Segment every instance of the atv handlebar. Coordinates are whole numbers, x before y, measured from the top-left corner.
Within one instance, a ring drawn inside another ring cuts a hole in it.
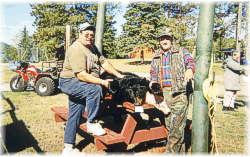
[[[21,68],[22,68],[26,69],[29,65],[29,63],[20,61]]]

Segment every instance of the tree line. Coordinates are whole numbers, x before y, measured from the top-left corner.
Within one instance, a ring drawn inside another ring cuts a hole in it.
[[[158,48],[158,30],[165,25],[173,29],[174,35],[174,44],[186,47],[191,53],[195,51],[196,39],[199,11],[199,2],[161,2],[130,2],[126,7],[126,11],[124,15],[126,21],[122,26],[122,34],[116,37],[116,33],[114,17],[122,11],[122,2],[106,2],[105,20],[103,44],[103,51],[107,58],[123,58],[134,52],[135,48],[140,48],[147,47],[154,51]],[[72,41],[76,40],[78,36],[78,28],[81,23],[88,22],[94,26],[96,25],[98,2],[56,2],[34,3],[30,4],[32,10],[30,14],[35,17],[34,26],[36,26],[36,32],[29,36],[25,26],[17,38],[19,42],[14,46],[16,50],[12,47],[5,50],[5,61],[21,59],[22,60],[30,60],[39,47],[39,60],[53,60],[56,51],[65,41],[66,25],[70,25],[72,29]],[[219,56],[219,51],[223,49],[236,47],[236,40],[234,36],[237,23],[238,10],[239,2],[217,2],[215,5],[214,32],[213,39],[213,53]],[[247,32],[248,22],[248,12],[249,2],[242,2],[242,30]],[[245,46],[247,43],[243,41],[242,46]]]

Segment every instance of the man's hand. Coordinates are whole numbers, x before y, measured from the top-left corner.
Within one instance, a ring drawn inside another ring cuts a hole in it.
[[[125,75],[119,74],[117,77],[121,79],[127,76]]]
[[[184,80],[185,82],[189,82],[193,77],[193,70],[191,69],[187,69],[184,75]]]
[[[152,89],[152,84],[154,83],[158,83],[155,81],[150,81],[149,86],[150,89]]]
[[[113,81],[113,79],[108,79],[104,80],[104,81],[103,85],[107,88],[108,88],[109,82]]]

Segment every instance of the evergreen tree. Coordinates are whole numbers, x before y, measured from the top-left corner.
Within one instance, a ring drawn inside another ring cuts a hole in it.
[[[194,15],[197,8],[197,4],[191,3],[186,3],[180,2],[174,3],[170,2],[166,3],[162,2],[132,2],[126,7],[130,9],[128,9],[124,17],[126,18],[127,22],[123,26],[123,31],[127,33],[126,39],[123,38],[121,46],[128,45],[126,48],[119,48],[122,50],[119,54],[125,55],[132,51],[133,47],[148,47],[154,51],[159,44],[158,39],[158,31],[162,26],[167,26],[173,29],[175,39],[180,39],[174,44],[180,45],[180,40],[184,41],[183,46],[189,46],[188,49],[192,49],[195,42],[188,45],[185,41],[188,36],[190,38],[195,36],[193,29],[194,30],[197,19]]]
[[[61,43],[65,41],[66,25],[70,25],[72,29],[71,39],[73,41],[77,39],[79,34],[78,33],[79,26],[81,23],[88,22],[95,26],[96,22],[98,5],[96,2],[62,2],[58,3],[52,2],[48,2],[44,3],[37,3],[31,4],[32,10],[31,15],[36,17],[34,24],[37,28],[37,32],[35,33],[33,37],[36,42],[38,47],[43,46],[47,53],[48,58],[51,59],[53,58],[56,48],[58,48]],[[115,29],[112,28],[114,23],[112,21],[113,17],[112,10],[118,7],[118,4],[114,3],[108,3],[107,6],[106,18],[105,22],[104,41],[110,42],[110,38],[114,33]],[[103,50],[110,51],[110,43],[105,43]]]
[[[121,35],[120,45],[119,49],[120,49],[119,55],[123,56],[128,53],[132,51],[134,47],[140,47],[138,48],[148,47],[152,50],[156,49],[158,44],[157,31],[158,33],[159,28],[163,26],[165,21],[164,10],[165,3],[161,2],[133,2],[129,4],[128,4],[127,8],[129,8],[126,12],[124,16],[125,17],[127,22],[123,25],[123,29],[124,33],[125,34]],[[126,48],[125,48],[121,46],[126,45]]]
[[[0,44],[1,50],[1,54],[5,55],[4,56],[1,60],[1,62],[6,63],[9,61],[17,61],[18,57],[17,59],[17,52],[16,48],[10,45],[4,44],[6,43],[1,42]]]
[[[195,37],[196,30],[194,30],[196,26],[197,27],[196,23],[198,23],[198,12],[198,6],[196,3],[188,2],[170,2],[166,4],[167,19],[166,24],[172,28],[174,32],[174,35],[175,39],[178,39],[177,44],[180,45],[181,45],[181,41],[186,40],[186,38],[191,38]]]
[[[16,48],[12,46],[10,46],[5,49],[4,57],[2,62],[6,62],[5,63],[9,61],[18,61],[18,57],[17,53],[18,53]]]
[[[117,21],[113,21],[115,14],[116,13],[120,11],[120,9],[121,9],[119,4],[110,2],[111,3],[106,3],[105,21],[104,32],[103,40],[103,44],[104,52],[103,50],[104,55],[108,58],[114,58],[115,55],[117,51],[116,47],[115,34],[116,29],[113,27],[116,22]]]
[[[31,37],[28,34],[28,30],[27,32],[26,27],[25,25],[23,31],[21,31],[21,38],[18,44],[18,51],[19,59],[22,60],[30,60],[31,56],[32,58],[31,49],[32,45],[31,41]]]
[[[215,21],[214,26],[213,43],[214,41],[213,48],[213,52],[217,54],[220,58],[221,56],[220,50],[226,49],[228,48],[232,48],[236,47],[236,39],[232,38],[236,32],[237,23],[237,19],[239,2],[229,2],[231,3],[225,2],[217,2],[215,6]],[[248,3],[243,3],[242,8],[242,17],[241,21],[244,23],[248,23],[246,16]],[[242,25],[241,28],[243,29],[241,32],[247,31],[247,25]],[[226,22],[225,18],[231,17],[231,20],[227,20]]]

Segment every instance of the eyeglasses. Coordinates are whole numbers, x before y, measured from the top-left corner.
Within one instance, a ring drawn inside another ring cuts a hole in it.
[[[89,33],[83,35],[85,36],[83,37],[88,38],[94,38],[94,34],[87,34]]]
[[[172,38],[167,36],[165,37],[160,37],[160,41],[169,40],[170,40],[171,42]]]

